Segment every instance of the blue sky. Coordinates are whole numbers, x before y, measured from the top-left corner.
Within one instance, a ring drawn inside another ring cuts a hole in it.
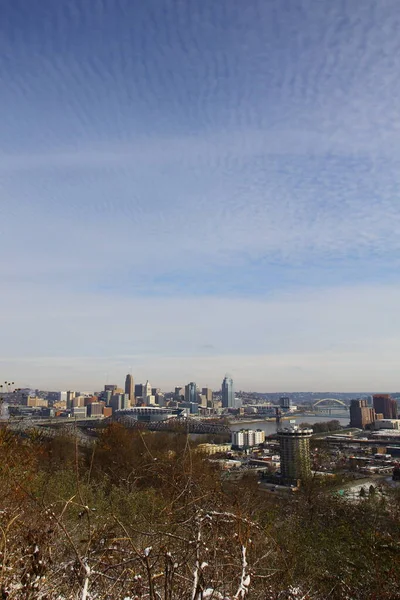
[[[107,380],[120,382],[130,368],[138,381],[148,380],[167,389],[191,379],[218,388],[226,371],[231,373],[238,388],[260,390],[400,390],[399,366],[400,150],[400,7],[398,1],[265,0],[57,0],[2,0],[0,10],[0,319],[1,323],[0,374],[21,384],[50,388],[98,388]]]

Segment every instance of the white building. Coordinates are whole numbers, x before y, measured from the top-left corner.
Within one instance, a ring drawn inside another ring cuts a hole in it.
[[[152,396],[152,389],[150,384],[148,380],[147,380],[145,385],[144,386],[143,393],[143,397],[146,398],[149,396]]]
[[[244,430],[239,430],[241,431],[233,431],[231,435],[232,446],[240,448],[244,446]]]
[[[256,445],[263,444],[265,440],[265,433],[263,430],[259,429],[254,431],[254,444]]]
[[[241,429],[240,431],[232,431],[232,446],[239,448],[250,448],[258,445],[264,443],[265,439],[265,432],[262,430]]]
[[[73,406],[71,409],[71,415],[72,417],[81,418],[86,418],[87,416],[87,407],[83,406]]]
[[[231,444],[222,444],[206,443],[202,443],[197,446],[196,450],[197,452],[201,452],[209,455],[230,452],[231,448]]]

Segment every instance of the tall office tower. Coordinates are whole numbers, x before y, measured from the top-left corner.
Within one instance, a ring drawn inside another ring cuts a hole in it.
[[[363,399],[359,400],[355,399],[356,400],[351,400],[350,409],[350,426],[358,428],[363,429],[368,425],[374,422],[375,418],[375,410],[368,406],[367,400]]]
[[[67,409],[71,408],[73,404],[72,405],[72,401],[76,396],[76,392],[74,391],[67,391],[66,404]]]
[[[162,393],[158,393],[156,397],[156,404],[157,404],[161,407],[165,407],[166,403],[164,394]]]
[[[179,401],[183,399],[181,398],[184,398],[185,394],[185,389],[179,386],[178,386],[176,387],[175,388],[174,395],[174,399]]]
[[[150,384],[148,380],[147,380],[145,385],[144,386],[143,393],[143,397],[146,398],[149,396],[152,396],[152,389]]]
[[[228,375],[226,375],[222,383],[222,408],[235,408],[235,400],[233,382],[232,378]]]
[[[131,374],[127,374],[125,381],[125,394],[128,394],[131,406],[134,406],[135,402],[135,389],[133,376]]]
[[[109,390],[108,390],[100,393],[99,396],[100,400],[105,402],[107,404],[105,405],[110,405],[111,397],[112,399],[113,392]]]
[[[103,413],[103,405],[98,402],[94,402],[87,405],[87,416],[90,417],[101,416]]]
[[[207,399],[205,395],[198,392],[197,395],[197,401],[199,405],[200,406],[204,408],[208,407],[207,406]]]
[[[373,394],[373,406],[376,414],[382,413],[384,419],[397,419],[397,402],[388,394]]]
[[[295,483],[299,480],[307,478],[311,475],[309,443],[312,433],[312,429],[301,429],[297,426],[280,429],[277,433],[280,445],[280,470],[283,478],[286,483]]]
[[[213,399],[213,393],[212,389],[207,387],[203,387],[202,390],[202,396],[203,394],[206,398],[208,400],[206,401],[211,403]]]
[[[90,396],[88,396],[84,397],[84,406],[88,406],[90,404],[99,402],[99,400],[98,396],[94,395]]]
[[[136,384],[134,387],[134,392],[135,398],[139,398],[138,397],[142,398],[144,395],[144,385],[142,384]]]
[[[85,406],[85,397],[83,396],[75,396],[71,401],[71,408],[74,407],[81,407]]]
[[[285,409],[289,409],[291,406],[291,398],[287,396],[282,396],[281,398],[280,396],[280,401],[279,403],[281,408]]]
[[[113,412],[117,410],[123,410],[129,408],[129,398],[128,394],[118,393],[113,395],[111,399],[110,404],[113,410]]]
[[[113,384],[106,384],[104,387],[104,391],[111,391],[113,393],[117,390],[118,386]]]
[[[185,386],[185,402],[194,403],[198,404],[197,403],[197,387],[195,382],[191,382]]]

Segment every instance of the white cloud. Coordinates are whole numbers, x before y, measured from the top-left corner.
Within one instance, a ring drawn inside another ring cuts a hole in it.
[[[396,162],[360,158],[354,164],[343,156],[329,158],[317,155],[297,154],[296,132],[277,131],[271,137],[243,132],[230,140],[229,136],[155,140],[147,144],[134,146],[127,152],[85,153],[18,157],[14,165],[3,162],[6,173],[2,193],[4,205],[11,207],[3,215],[2,252],[12,252],[12,260],[2,262],[1,272],[25,275],[34,271],[50,277],[65,271],[71,277],[83,271],[90,277],[97,275],[108,277],[120,269],[131,268],[140,273],[162,274],[171,268],[197,270],[205,260],[216,266],[240,264],[250,259],[278,260],[296,264],[312,259],[345,258],[350,254],[362,258],[396,252],[400,249],[399,172]],[[281,154],[274,152],[274,140],[281,144],[285,141]],[[310,131],[298,136],[310,143]],[[21,178],[20,167],[28,169]]]
[[[131,367],[138,379],[147,379],[166,388],[192,379],[217,387],[226,370],[233,374],[238,387],[261,390],[328,389],[342,390],[397,388],[399,379],[396,358],[400,350],[400,321],[398,317],[400,290],[398,286],[363,286],[277,296],[273,299],[259,300],[224,298],[128,298],[99,296],[76,292],[53,297],[29,287],[31,294],[10,294],[2,299],[0,325],[4,342],[0,352],[4,377],[43,387],[100,387],[106,376],[119,381]]]

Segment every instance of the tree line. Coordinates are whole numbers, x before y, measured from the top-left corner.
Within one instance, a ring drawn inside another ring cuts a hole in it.
[[[400,598],[398,586],[400,535],[400,502],[397,494],[375,495],[350,503],[327,490],[316,478],[306,482],[298,493],[282,497],[262,491],[254,475],[235,482],[224,479],[218,467],[195,450],[195,446],[186,435],[132,431],[114,423],[102,432],[92,448],[80,447],[73,435],[61,434],[50,440],[33,430],[22,438],[7,429],[0,430],[0,599],[5,600],[176,600],[252,600],[393,599]]]
[[[311,424],[309,423],[301,423],[301,427],[312,429],[314,433],[322,433],[344,429],[339,420],[330,420],[325,422],[319,422]]]

